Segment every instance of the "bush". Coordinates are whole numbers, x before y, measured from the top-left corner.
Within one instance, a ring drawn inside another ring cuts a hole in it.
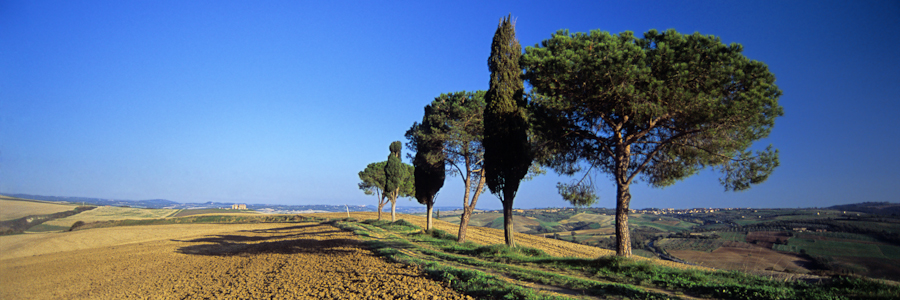
[[[396,221],[391,223],[392,225],[397,226],[410,227],[415,228],[419,228],[419,227],[409,222],[404,219],[400,219]]]
[[[457,238],[455,235],[447,233],[444,231],[437,229],[433,229],[429,231],[431,232],[425,231],[427,232],[433,237],[438,239],[455,241]]]
[[[85,224],[84,222],[79,220],[79,221],[74,222],[72,226],[70,227],[68,231],[73,231],[78,228],[84,226]]]

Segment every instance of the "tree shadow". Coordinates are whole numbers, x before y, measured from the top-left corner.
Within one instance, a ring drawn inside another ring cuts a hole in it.
[[[259,230],[253,230],[239,231],[238,234],[212,235],[200,238],[185,240],[172,240],[172,241],[191,244],[176,249],[177,253],[192,255],[219,256],[246,256],[270,253],[274,254],[325,253],[333,254],[340,253],[350,253],[355,252],[347,247],[362,248],[362,242],[355,239],[342,238],[326,239],[303,238],[307,237],[342,232],[341,230],[329,230],[298,232],[298,230],[319,225],[314,224]],[[270,234],[263,236],[257,236],[257,234]]]

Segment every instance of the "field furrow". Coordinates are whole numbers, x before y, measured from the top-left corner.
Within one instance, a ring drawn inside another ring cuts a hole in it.
[[[418,268],[384,261],[366,249],[353,234],[325,224],[313,223],[221,225],[229,229],[210,234],[164,236],[127,243],[120,241],[86,247],[72,241],[72,249],[66,249],[65,243],[54,245],[60,249],[33,256],[19,256],[0,260],[0,280],[3,284],[0,299],[289,299],[462,299],[466,297],[424,276]],[[84,239],[103,239],[121,232],[113,229],[140,230],[145,228],[180,227],[187,231],[198,225],[166,225],[107,228],[79,231]]]

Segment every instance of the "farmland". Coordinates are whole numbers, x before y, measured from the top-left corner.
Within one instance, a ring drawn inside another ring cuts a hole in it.
[[[736,270],[788,277],[793,277],[797,274],[855,274],[900,280],[900,260],[896,257],[900,249],[900,218],[834,209],[697,209],[677,211],[649,209],[631,213],[629,221],[632,238],[632,246],[636,255],[654,257],[659,253],[670,258],[719,269]],[[554,208],[517,211],[514,224],[517,232],[525,233],[597,247],[609,250],[614,249],[614,211],[600,208],[577,209]],[[474,214],[470,224],[502,229],[502,215],[497,212],[486,211]],[[442,213],[442,220],[458,223],[458,214]],[[867,207],[848,205],[867,211]],[[882,208],[886,204],[872,204]]]
[[[815,255],[817,250],[803,243],[863,243],[879,249],[880,257],[870,250],[867,257],[849,257],[832,263],[847,270],[865,271],[863,265],[893,258],[900,252],[868,234],[829,232],[788,234],[777,231],[703,231],[679,229],[687,223],[678,218],[643,215],[634,218],[646,224],[633,227],[634,232],[656,232],[643,238],[652,238],[667,254],[700,264],[693,266],[652,258],[617,259],[611,251],[590,245],[589,238],[607,234],[610,216],[582,211],[554,220],[541,220],[538,214],[519,217],[533,223],[556,223],[557,228],[575,228],[577,243],[516,232],[517,249],[503,247],[503,231],[495,228],[469,227],[467,243],[456,243],[457,224],[435,220],[435,231],[423,232],[425,217],[399,214],[399,222],[374,221],[378,214],[371,212],[328,213],[303,215],[205,214],[176,217],[177,211],[112,208],[92,214],[78,213],[89,222],[73,231],[32,233],[0,236],[0,299],[36,298],[61,299],[179,298],[184,299],[218,298],[431,299],[499,298],[534,299],[654,299],[677,298],[818,299],[826,296],[839,299],[854,295],[896,295],[900,289],[860,279],[836,277],[813,285],[793,279],[825,278],[808,274],[802,254],[762,247],[796,246]],[[716,272],[706,267],[738,270],[758,274],[794,274],[773,279],[744,273]],[[881,268],[868,273],[889,277],[895,269]],[[665,233],[654,227],[661,224],[678,230]],[[496,223],[484,212],[486,224]]]
[[[83,212],[72,216],[48,221],[29,230],[33,232],[52,231],[65,230],[69,228],[76,222],[81,221],[86,223],[91,222],[114,220],[121,220],[130,219],[134,220],[163,218],[171,216],[180,210],[166,209],[147,209],[124,207],[102,206],[89,211]]]
[[[63,205],[56,203],[19,199],[6,196],[0,196],[0,221],[6,221],[34,215],[45,215],[65,211],[73,210],[78,205]]]
[[[162,225],[146,230],[133,227],[105,228],[62,234],[66,237],[54,247],[62,251],[33,256],[20,252],[9,257],[3,250],[0,299],[70,299],[74,298],[109,299],[147,298],[192,299],[226,298],[235,299],[368,299],[377,298],[400,299],[465,299],[462,295],[436,282],[423,277],[421,271],[414,267],[384,261],[359,245],[361,241],[348,232],[327,225],[315,224],[293,224],[181,225]],[[44,248],[49,245],[11,242],[25,248]],[[78,241],[97,239],[105,242],[83,245]],[[123,232],[132,234],[124,238],[120,236]],[[3,236],[4,248],[8,244]]]

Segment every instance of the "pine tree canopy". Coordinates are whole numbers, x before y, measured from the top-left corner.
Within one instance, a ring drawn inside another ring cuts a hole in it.
[[[572,166],[582,160],[627,185],[638,174],[653,187],[668,186],[709,166],[724,172],[721,181],[727,190],[742,190],[764,181],[778,164],[777,150],[770,148],[753,154],[748,149],[752,142],[767,137],[777,117],[784,114],[777,101],[781,92],[774,83],[775,78],[765,64],[745,57],[739,44],[724,45],[718,37],[695,34],[687,35],[671,30],[661,33],[651,30],[638,39],[630,31],[615,35],[599,31],[572,34],[562,29],[539,46],[527,47],[522,60],[525,76],[534,89],[536,123],[548,148],[555,154],[548,162],[561,170],[577,170]]]

